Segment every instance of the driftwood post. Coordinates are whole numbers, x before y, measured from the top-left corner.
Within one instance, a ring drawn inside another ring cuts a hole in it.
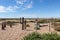
[[[10,28],[12,28],[12,24],[10,24]]]
[[[51,30],[51,20],[49,20],[49,33]]]
[[[54,19],[52,17],[49,21],[49,33],[51,30],[52,24],[54,24]]]
[[[24,17],[22,17],[21,19],[20,17],[20,22],[22,25],[22,30],[25,30],[26,28],[26,21]]]
[[[0,29],[5,30],[5,28],[2,22],[2,28]]]
[[[50,22],[49,24],[49,33],[50,31]]]
[[[25,21],[24,17],[22,17],[22,23],[21,21],[22,25],[22,30],[26,29],[26,19]]]
[[[4,27],[6,27],[6,22],[4,22]]]
[[[22,30],[24,30],[24,17],[22,17]]]
[[[2,24],[2,28],[0,29],[5,30],[6,24],[6,22],[3,22]]]

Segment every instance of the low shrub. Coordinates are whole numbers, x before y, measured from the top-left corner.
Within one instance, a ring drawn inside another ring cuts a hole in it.
[[[6,22],[8,26],[9,25],[12,24],[10,25],[15,25],[17,24],[13,21],[8,21]]]
[[[55,22],[60,22],[60,19],[56,19]]]
[[[38,21],[38,23],[48,23],[48,21],[46,20],[42,20]]]
[[[34,22],[36,21],[31,21],[33,20],[29,21],[30,22],[36,23]]]
[[[42,37],[43,35],[43,40],[60,40],[60,35],[59,35],[56,33],[49,33],[47,34],[43,34]]]
[[[56,26],[53,28],[57,31],[60,31],[60,26]]]
[[[32,32],[34,33],[29,34],[22,39],[25,40],[60,40],[60,35],[59,35],[56,33],[48,33],[40,34],[36,32]]]
[[[28,25],[27,23],[26,27],[30,27],[29,23]]]
[[[32,33],[24,37],[23,40],[41,40],[42,38],[40,34],[35,32]]]
[[[60,23],[55,23],[52,25],[56,26],[60,26]]]
[[[53,22],[53,27],[56,31],[60,31],[60,23],[55,22],[54,24]]]

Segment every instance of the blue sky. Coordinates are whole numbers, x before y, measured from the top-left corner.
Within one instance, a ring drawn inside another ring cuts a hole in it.
[[[0,0],[0,18],[17,18],[22,17],[31,18],[31,17],[35,18],[39,17],[40,18],[51,18],[49,17],[59,18],[60,16],[60,0]]]

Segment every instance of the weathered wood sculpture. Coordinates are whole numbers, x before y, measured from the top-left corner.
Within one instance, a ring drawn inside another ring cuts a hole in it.
[[[26,28],[26,21],[23,16],[21,19],[20,17],[20,22],[22,25],[22,30],[25,30]]]

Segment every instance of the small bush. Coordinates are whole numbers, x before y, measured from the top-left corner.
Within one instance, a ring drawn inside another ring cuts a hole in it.
[[[46,20],[42,20],[38,21],[38,23],[48,23],[48,21]]]
[[[23,40],[60,40],[60,35],[59,35],[56,33],[48,33],[40,34],[36,32],[34,32],[24,37]]]
[[[28,25],[27,23],[26,27],[30,27],[29,23]]]
[[[14,25],[17,24],[13,21],[7,21],[7,23],[6,21],[7,25],[11,25],[9,24]]]
[[[60,22],[60,19],[56,19],[55,22]]]
[[[23,40],[41,40],[42,38],[40,34],[35,32],[32,33],[24,37]]]
[[[55,27],[53,27],[56,31],[60,31],[60,23],[55,22],[53,25]]]
[[[60,40],[60,35],[59,35],[56,33],[49,33],[47,34],[43,34],[42,37],[43,35],[43,40]]]
[[[41,27],[36,27],[33,29],[39,30],[40,28]]]
[[[60,23],[55,23],[52,25],[56,26],[60,26]]]
[[[36,23],[34,22],[36,21],[31,21],[33,20],[29,21],[30,22]]]
[[[53,28],[57,31],[60,31],[60,26],[56,26]]]

